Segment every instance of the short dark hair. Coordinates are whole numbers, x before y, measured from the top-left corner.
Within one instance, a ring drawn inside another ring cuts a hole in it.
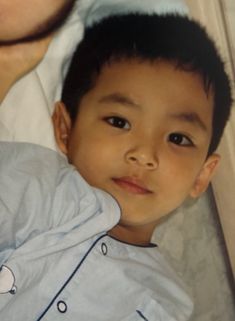
[[[136,58],[142,61],[154,61],[160,59],[175,63],[176,67],[184,70],[198,73],[202,78],[205,90],[207,94],[212,88],[214,97],[213,126],[212,137],[208,152],[208,155],[214,152],[218,145],[226,123],[229,117],[232,102],[231,91],[229,80],[224,68],[224,64],[219,55],[214,43],[209,37],[205,29],[196,22],[184,16],[168,14],[168,15],[127,14],[125,15],[109,17],[89,28],[85,32],[84,39],[79,45],[74,55],[65,80],[62,96],[62,100],[65,104],[73,122],[76,118],[80,102],[83,96],[94,87],[101,70],[104,65],[113,61]]]

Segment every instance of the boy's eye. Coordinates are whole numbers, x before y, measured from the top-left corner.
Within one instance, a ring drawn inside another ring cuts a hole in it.
[[[179,133],[173,133],[169,135],[169,141],[174,144],[182,146],[194,146],[194,145],[191,139],[184,135]]]
[[[130,129],[130,125],[128,121],[123,118],[115,116],[111,116],[113,117],[106,117],[105,120],[107,122],[114,127],[120,128],[123,129]]]

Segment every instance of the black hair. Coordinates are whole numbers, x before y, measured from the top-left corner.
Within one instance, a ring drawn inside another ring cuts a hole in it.
[[[105,19],[86,30],[83,41],[79,45],[76,50],[66,77],[62,94],[62,100],[66,106],[73,122],[76,118],[80,102],[84,95],[94,87],[101,70],[104,65],[113,61],[136,58],[142,61],[154,61],[161,59],[175,63],[177,67],[184,70],[198,73],[202,78],[205,90],[207,95],[212,88],[214,97],[213,124],[213,128],[212,137],[208,152],[209,155],[214,152],[218,145],[226,123],[229,117],[232,101],[230,84],[223,63],[213,42],[208,36],[204,28],[194,21],[185,16],[181,16],[170,14],[167,15],[128,14],[119,16],[113,16]]]

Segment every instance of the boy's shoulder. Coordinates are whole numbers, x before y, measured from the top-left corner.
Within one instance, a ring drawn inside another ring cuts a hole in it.
[[[32,183],[31,189],[38,186],[43,195],[54,194],[60,193],[62,197],[64,191],[66,200],[66,194],[68,194],[79,202],[83,198],[87,195],[93,195],[94,201],[98,198],[101,203],[105,203],[106,198],[110,202],[111,196],[104,192],[90,186],[83,178],[74,166],[68,163],[68,161],[66,157],[60,153],[45,147],[30,143],[12,142],[0,142],[0,175],[1,179],[0,192],[2,195],[4,192],[4,183],[11,185],[22,191]],[[35,197],[39,197],[38,193]]]

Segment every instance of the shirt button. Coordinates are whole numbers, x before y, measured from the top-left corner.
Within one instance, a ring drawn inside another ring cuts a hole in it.
[[[108,251],[108,248],[106,244],[104,243],[102,243],[101,246],[101,250],[103,254],[103,255],[107,255]]]
[[[67,306],[65,302],[63,301],[58,301],[57,306],[58,311],[61,313],[65,313],[67,310]]]

